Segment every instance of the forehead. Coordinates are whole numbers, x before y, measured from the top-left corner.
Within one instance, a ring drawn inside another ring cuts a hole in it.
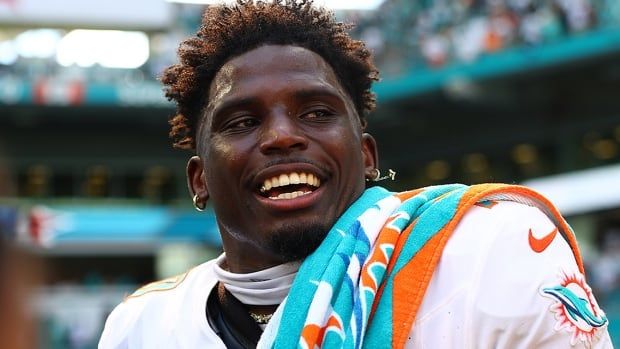
[[[247,52],[230,60],[222,66],[215,76],[209,90],[209,106],[215,106],[224,99],[235,97],[243,98],[252,97],[268,91],[281,92],[276,90],[299,88],[324,88],[336,92],[350,103],[350,99],[342,87],[332,67],[319,55],[305,48],[287,45],[265,45]]]

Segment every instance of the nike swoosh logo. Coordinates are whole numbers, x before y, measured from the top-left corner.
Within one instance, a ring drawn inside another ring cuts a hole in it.
[[[543,252],[551,243],[554,239],[558,231],[557,227],[552,231],[540,239],[533,236],[532,230],[530,227],[528,237],[528,241],[530,246],[534,252],[539,253]]]

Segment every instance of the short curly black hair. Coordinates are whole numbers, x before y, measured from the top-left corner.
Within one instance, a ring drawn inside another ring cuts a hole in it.
[[[372,83],[378,80],[378,72],[372,60],[371,54],[363,42],[352,39],[347,32],[352,26],[336,21],[332,12],[313,6],[313,0],[274,0],[270,1],[238,0],[235,5],[208,6],[202,18],[202,24],[196,35],[182,42],[178,51],[180,62],[167,68],[161,79],[165,87],[165,94],[168,99],[176,102],[177,108],[176,113],[170,120],[171,129],[170,133],[174,147],[191,150],[196,148],[195,134],[197,124],[204,107],[211,82],[217,72],[228,60],[260,46],[270,44],[299,46],[310,50],[320,55],[334,70],[341,83],[351,98],[362,123],[366,126],[366,117],[375,107],[376,101],[375,96],[370,90]]]

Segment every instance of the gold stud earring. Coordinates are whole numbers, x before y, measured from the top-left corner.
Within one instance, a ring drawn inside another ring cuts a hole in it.
[[[193,197],[192,202],[193,200],[193,204],[196,210],[201,212],[205,210],[206,206],[205,202],[204,204],[203,202],[202,204],[198,202],[198,196],[196,193]]]

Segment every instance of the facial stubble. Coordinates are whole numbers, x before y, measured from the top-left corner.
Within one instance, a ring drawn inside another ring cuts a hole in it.
[[[327,235],[331,226],[324,223],[315,222],[305,224],[293,223],[282,226],[271,232],[270,239],[267,240],[267,246],[264,246],[267,250],[281,258],[283,262],[287,262],[301,260],[305,258],[316,250],[321,244]]]

